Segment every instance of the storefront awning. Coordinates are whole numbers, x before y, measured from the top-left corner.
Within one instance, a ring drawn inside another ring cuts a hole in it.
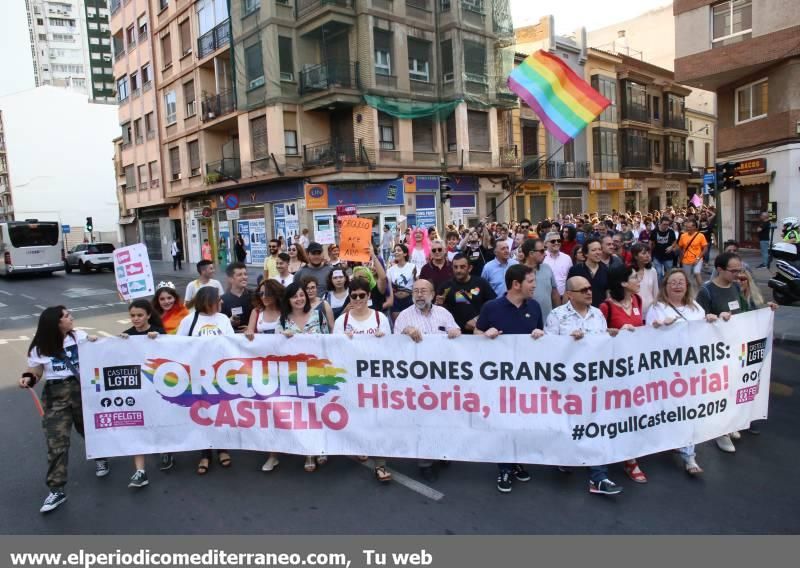
[[[119,224],[122,225],[127,225],[132,223],[136,220],[136,216],[125,216],[119,218]]]
[[[736,178],[741,182],[741,186],[748,186],[765,184],[769,184],[771,180],[771,174],[767,173],[762,173],[764,174],[760,174],[745,176],[741,176]]]

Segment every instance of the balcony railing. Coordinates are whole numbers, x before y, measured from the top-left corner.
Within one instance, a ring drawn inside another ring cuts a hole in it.
[[[375,84],[377,88],[392,89],[397,89],[397,77],[392,75],[376,74],[375,77]]]
[[[202,102],[202,113],[201,120],[205,122],[213,120],[219,117],[232,112],[236,109],[236,102],[233,90],[228,90],[215,95],[205,97]]]
[[[241,164],[239,158],[224,158],[224,159],[206,164],[206,179],[208,183],[216,183],[229,180],[238,180],[241,176]]]
[[[300,71],[300,80],[299,91],[301,95],[313,92],[325,91],[335,87],[353,89],[359,88],[358,81],[358,62],[332,60],[325,63],[307,66]]]
[[[652,169],[650,155],[649,157],[649,152],[645,153],[632,153],[623,151],[620,157],[620,166],[624,169],[631,169],[648,170]]]
[[[524,178],[537,179],[559,179],[588,178],[590,173],[589,162],[567,162],[550,160],[546,161],[539,157],[533,157],[523,162],[522,166]]]
[[[224,46],[230,43],[229,19],[226,19],[198,39],[198,50],[199,58],[203,58]]]
[[[297,10],[298,18],[318,8],[326,6],[337,6],[345,8],[352,7],[352,0],[297,0]]]
[[[435,83],[424,81],[416,80],[412,78],[410,81],[410,85],[412,93],[425,94],[434,94],[436,87]]]
[[[667,114],[664,120],[663,128],[668,128],[680,130],[687,130],[686,121],[683,115],[675,115]]]
[[[665,171],[685,173],[689,174],[692,170],[687,159],[676,157],[670,156],[668,153],[665,158],[665,162],[664,167]]]
[[[256,176],[265,175],[274,171],[273,161],[271,157],[264,157],[250,162],[251,168],[252,176]]]
[[[622,120],[630,120],[647,123],[650,123],[650,118],[646,107],[629,104],[624,104],[622,107]]]
[[[517,145],[513,145],[511,146],[504,146],[500,147],[500,163],[501,167],[520,167],[520,159]]]
[[[303,164],[305,168],[333,166],[340,168],[346,165],[364,165],[371,166],[374,162],[374,150],[370,151],[364,145],[362,140],[351,144],[334,141],[325,141],[303,146]]]

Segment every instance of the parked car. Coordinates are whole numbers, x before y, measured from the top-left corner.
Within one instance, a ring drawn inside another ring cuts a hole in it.
[[[77,245],[71,249],[67,255],[65,263],[65,271],[70,274],[74,268],[79,269],[81,273],[86,273],[93,269],[99,270],[106,268],[113,270],[113,253],[115,249],[114,245],[110,243],[96,242],[98,243],[84,243]]]

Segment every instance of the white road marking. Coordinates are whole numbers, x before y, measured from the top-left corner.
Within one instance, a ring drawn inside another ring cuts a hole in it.
[[[0,308],[7,307],[7,305],[1,302],[0,303]]]
[[[36,304],[33,306],[39,309],[44,310],[46,309],[46,307],[41,305]]]
[[[107,332],[100,330],[99,329],[96,333],[104,337],[115,337],[115,336]]]
[[[392,481],[400,484],[409,489],[435,501],[440,501],[446,495],[438,491],[405,475],[387,467],[387,471],[391,472],[392,476]],[[371,458],[365,462],[361,462],[355,458],[350,458],[357,461],[370,470],[374,472],[375,464]]]
[[[10,338],[0,339],[0,345],[5,345],[9,343],[9,342],[26,341],[30,341],[30,337],[26,336],[20,336],[17,338]]]
[[[12,296],[13,294],[4,290],[0,290],[0,294],[3,294],[8,296]]]
[[[25,294],[19,294],[23,297],[30,300],[36,300],[36,298],[32,296]]]
[[[123,325],[126,324],[130,323],[130,320],[126,319],[122,319],[120,320],[116,320],[116,323],[123,324]]]

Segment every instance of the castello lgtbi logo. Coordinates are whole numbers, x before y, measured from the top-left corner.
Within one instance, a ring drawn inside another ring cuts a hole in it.
[[[739,357],[740,363],[742,368],[763,362],[765,356],[766,344],[766,338],[761,339],[742,344],[741,351]]]
[[[95,369],[95,375],[91,383],[95,385],[96,392],[100,392],[102,387],[104,391],[127,390],[141,390],[141,367],[137,365],[122,366],[106,367],[102,368],[102,375],[100,373],[100,369]]]

